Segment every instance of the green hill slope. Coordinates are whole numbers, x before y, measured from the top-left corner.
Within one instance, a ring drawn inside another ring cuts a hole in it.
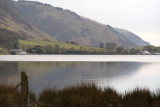
[[[97,48],[93,47],[80,46],[76,44],[67,43],[61,42],[51,41],[47,41],[31,40],[19,40],[18,45],[18,47],[30,53],[46,54],[105,54],[107,52],[106,49]],[[38,52],[37,50],[40,50],[39,53]]]
[[[137,47],[143,45],[147,45],[149,44],[144,41],[140,41],[143,43],[134,42],[134,35],[132,35],[133,39],[133,40],[125,36],[121,36],[125,34],[121,34],[114,31],[116,29],[112,30],[104,25],[91,20],[86,18],[83,18],[77,14],[71,11],[60,8],[54,7],[50,5],[36,2],[26,1],[22,1],[24,2],[16,2],[17,6],[22,13],[23,13],[26,18],[36,25],[36,27],[45,32],[53,37],[57,40],[62,42],[69,41],[74,41],[82,45],[98,47],[100,43],[115,43],[119,46],[130,47]]]

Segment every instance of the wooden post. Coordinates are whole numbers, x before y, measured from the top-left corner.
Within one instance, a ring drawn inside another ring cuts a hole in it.
[[[27,77],[25,72],[21,72],[21,93],[23,97],[24,95],[24,107],[28,107],[28,102],[29,92],[28,89],[29,91],[28,82],[28,77]]]

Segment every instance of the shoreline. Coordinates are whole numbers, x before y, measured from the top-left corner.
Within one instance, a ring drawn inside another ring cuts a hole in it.
[[[0,55],[0,61],[30,61],[30,62],[33,61],[38,62],[36,61],[41,62],[61,62],[59,61],[68,62],[78,62],[76,61],[83,62],[160,62],[160,55]]]

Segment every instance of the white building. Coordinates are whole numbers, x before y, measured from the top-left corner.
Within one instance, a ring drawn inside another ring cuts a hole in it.
[[[27,53],[23,50],[21,49],[13,49],[9,51],[11,52],[15,52],[17,54],[21,55],[25,55]]]
[[[139,52],[141,53],[139,54],[144,55],[151,55],[151,53],[149,51],[143,50]]]

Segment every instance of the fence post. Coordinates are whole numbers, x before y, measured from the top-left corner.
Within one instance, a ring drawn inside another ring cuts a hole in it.
[[[28,89],[29,91],[28,82],[28,75],[27,77],[25,72],[21,72],[21,95],[24,96],[24,107],[28,107],[29,106],[28,101],[29,93]]]

